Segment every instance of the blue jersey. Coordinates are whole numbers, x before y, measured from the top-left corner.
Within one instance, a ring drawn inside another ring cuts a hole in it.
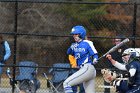
[[[68,48],[67,53],[68,54],[70,54],[74,56],[76,60],[78,66],[79,66],[86,63],[91,63],[92,64],[93,63],[94,65],[93,60],[94,59],[96,59],[94,58],[98,59],[97,51],[94,46],[92,41],[87,40],[83,40],[80,42],[71,43],[73,44]]]
[[[140,85],[140,62],[138,61],[133,61],[128,64],[126,66],[127,71],[129,71],[131,69],[136,69],[136,72],[134,76],[129,78],[130,83],[138,85]]]

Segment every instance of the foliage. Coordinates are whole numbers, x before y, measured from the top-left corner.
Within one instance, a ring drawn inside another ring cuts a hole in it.
[[[72,5],[67,6],[69,5],[63,5],[62,9],[61,7],[59,11],[60,12],[61,11],[62,12],[66,15],[68,16],[66,17],[71,17],[72,18],[76,21],[80,21],[83,22],[86,20],[87,21],[90,21],[88,20],[98,15],[103,15],[107,14],[106,9],[105,11],[106,5],[102,6],[103,5],[98,5],[98,6],[93,4],[93,5],[82,4],[76,5],[78,4],[70,4]]]

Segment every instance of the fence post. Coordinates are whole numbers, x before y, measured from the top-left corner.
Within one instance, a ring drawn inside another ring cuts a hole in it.
[[[132,43],[132,47],[135,48],[136,46],[135,39],[136,41],[135,35],[136,37],[136,30],[137,26],[136,28],[137,23],[136,25],[137,15],[137,5],[135,1],[134,5],[134,9],[133,22],[133,31],[132,38],[133,36]]]
[[[14,31],[14,57],[13,62],[15,63],[12,63],[16,65],[16,57],[17,43],[17,25],[18,19],[17,21],[18,11],[18,1],[16,0],[15,3],[15,18]],[[13,65],[13,81],[15,81],[15,77],[16,73],[15,74],[16,70],[16,69]],[[14,93],[15,89],[15,85],[13,85],[12,88],[12,93]]]

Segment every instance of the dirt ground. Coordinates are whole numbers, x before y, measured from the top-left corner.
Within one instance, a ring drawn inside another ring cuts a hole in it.
[[[104,89],[105,87],[109,87],[111,92],[109,93],[115,93],[115,88],[114,88],[111,86],[104,86],[104,81],[102,77],[103,76],[97,76],[96,79],[96,84],[95,85],[96,89],[96,93],[104,93]],[[0,93],[11,93],[12,89],[9,83],[9,78],[2,78],[1,84],[0,87]],[[49,88],[47,86],[47,82],[45,78],[40,77],[39,79],[41,84],[41,86],[39,90],[38,89],[37,93],[50,93],[52,92],[49,92]]]

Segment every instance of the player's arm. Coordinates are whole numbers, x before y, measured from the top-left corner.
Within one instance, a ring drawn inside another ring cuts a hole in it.
[[[67,50],[67,54],[70,55],[68,54],[74,55],[73,49],[74,51],[74,45],[72,44]]]
[[[121,70],[127,70],[124,64],[119,63],[118,61],[114,60],[110,54],[109,53],[106,57],[109,61],[110,59],[110,61],[112,64],[113,65],[117,68]]]
[[[72,68],[77,67],[76,59],[75,59],[73,50],[72,49],[72,44],[68,49],[67,51],[68,57],[70,63]]]
[[[97,60],[98,58],[98,53],[97,53],[93,55],[93,58]]]
[[[95,47],[94,46],[92,41],[86,41],[89,45],[89,46],[88,50],[93,60],[93,64],[96,64],[98,61],[98,53]]]
[[[137,65],[136,67],[135,64],[131,65],[130,68],[126,65],[122,64],[118,62],[111,58],[113,57],[109,54],[105,57],[109,58],[107,59],[110,60],[111,63],[116,67],[121,70],[126,70],[127,72],[122,74],[118,74],[118,77],[127,78],[135,76],[136,70]],[[128,70],[128,68],[129,68],[129,69]]]

